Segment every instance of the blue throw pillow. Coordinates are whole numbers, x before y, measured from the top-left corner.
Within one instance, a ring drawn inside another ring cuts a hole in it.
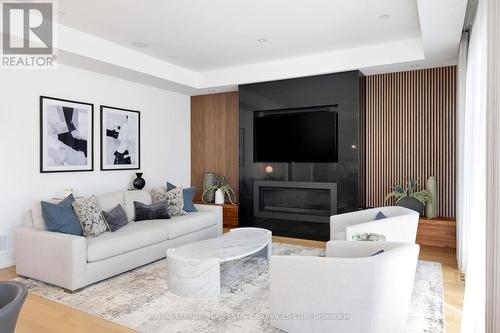
[[[67,234],[82,236],[82,229],[73,210],[72,204],[75,200],[72,194],[57,204],[42,201],[41,204],[43,218],[47,226],[47,230]]]
[[[197,211],[193,203],[193,200],[195,192],[195,187],[191,187],[187,188],[183,188],[183,210],[186,212],[197,212]],[[176,188],[178,188],[176,186],[168,182],[167,183],[167,192]]]
[[[183,191],[184,208],[183,206],[184,211],[189,212],[197,212],[197,211],[193,203],[193,200],[195,192],[195,187],[190,187],[188,188],[184,188]]]
[[[177,188],[176,186],[168,182],[167,183],[167,192],[176,188]]]
[[[376,216],[375,219],[376,220],[380,220],[386,218],[386,216],[382,213],[384,212],[379,211]]]
[[[384,249],[380,250],[372,254],[371,256],[374,256],[384,253],[384,250],[382,250]]]

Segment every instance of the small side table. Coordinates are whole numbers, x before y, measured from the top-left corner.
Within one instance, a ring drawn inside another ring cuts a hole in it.
[[[220,204],[210,203],[203,203],[205,202],[195,200],[194,203],[197,204],[217,205],[223,207],[223,226],[227,228],[235,228],[239,226],[239,207],[237,204],[233,205],[229,203]]]
[[[352,236],[352,240],[357,241],[384,241],[386,240],[385,236],[380,234],[374,233],[363,233],[359,234],[355,234]]]

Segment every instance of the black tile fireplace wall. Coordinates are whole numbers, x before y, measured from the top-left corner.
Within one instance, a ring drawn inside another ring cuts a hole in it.
[[[240,225],[265,227],[272,230],[275,235],[323,240],[329,240],[329,223],[316,223],[294,219],[277,219],[254,216],[254,181],[258,180],[288,182],[303,182],[336,183],[337,193],[337,213],[343,213],[357,210],[365,204],[361,201],[364,196],[364,128],[364,89],[362,89],[363,74],[358,71],[347,72],[245,85],[239,86],[239,125],[240,153],[239,179],[240,191]],[[338,163],[254,163],[253,119],[255,111],[320,106],[325,105],[338,105]]]

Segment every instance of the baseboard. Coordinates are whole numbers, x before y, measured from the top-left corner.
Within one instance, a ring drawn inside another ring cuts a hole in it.
[[[3,268],[9,267],[14,265],[14,251],[12,250],[7,250],[3,251],[0,251],[0,269]]]

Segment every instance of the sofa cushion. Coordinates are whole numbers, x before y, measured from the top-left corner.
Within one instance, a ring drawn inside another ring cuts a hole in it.
[[[103,194],[99,195],[96,195],[97,200],[102,210],[108,212],[112,210],[120,204],[123,208],[124,206],[124,193],[122,192],[112,192],[110,193]]]
[[[164,230],[154,227],[145,227],[138,223],[130,223],[114,232],[106,232],[95,238],[87,238],[87,262],[95,262],[152,245],[168,240],[164,231]]]
[[[169,239],[173,239],[190,233],[204,229],[217,224],[217,217],[215,213],[209,212],[194,212],[187,215],[178,216],[172,219],[168,226],[168,235]]]
[[[217,217],[215,213],[211,212],[195,212],[180,216],[173,217],[169,220],[153,220],[137,222],[136,224],[158,228],[162,228],[170,240],[184,235],[204,229],[217,224]]]
[[[168,226],[171,220],[172,219],[158,219],[154,220],[149,220],[139,221],[132,224],[137,225],[144,227],[145,228],[151,228],[157,230],[161,230],[161,234],[165,239],[169,239],[168,234]]]
[[[151,196],[148,191],[140,190],[132,190],[124,193],[124,201],[125,205],[124,207],[129,221],[135,221],[135,210],[134,201],[140,202],[149,206],[152,202]]]

